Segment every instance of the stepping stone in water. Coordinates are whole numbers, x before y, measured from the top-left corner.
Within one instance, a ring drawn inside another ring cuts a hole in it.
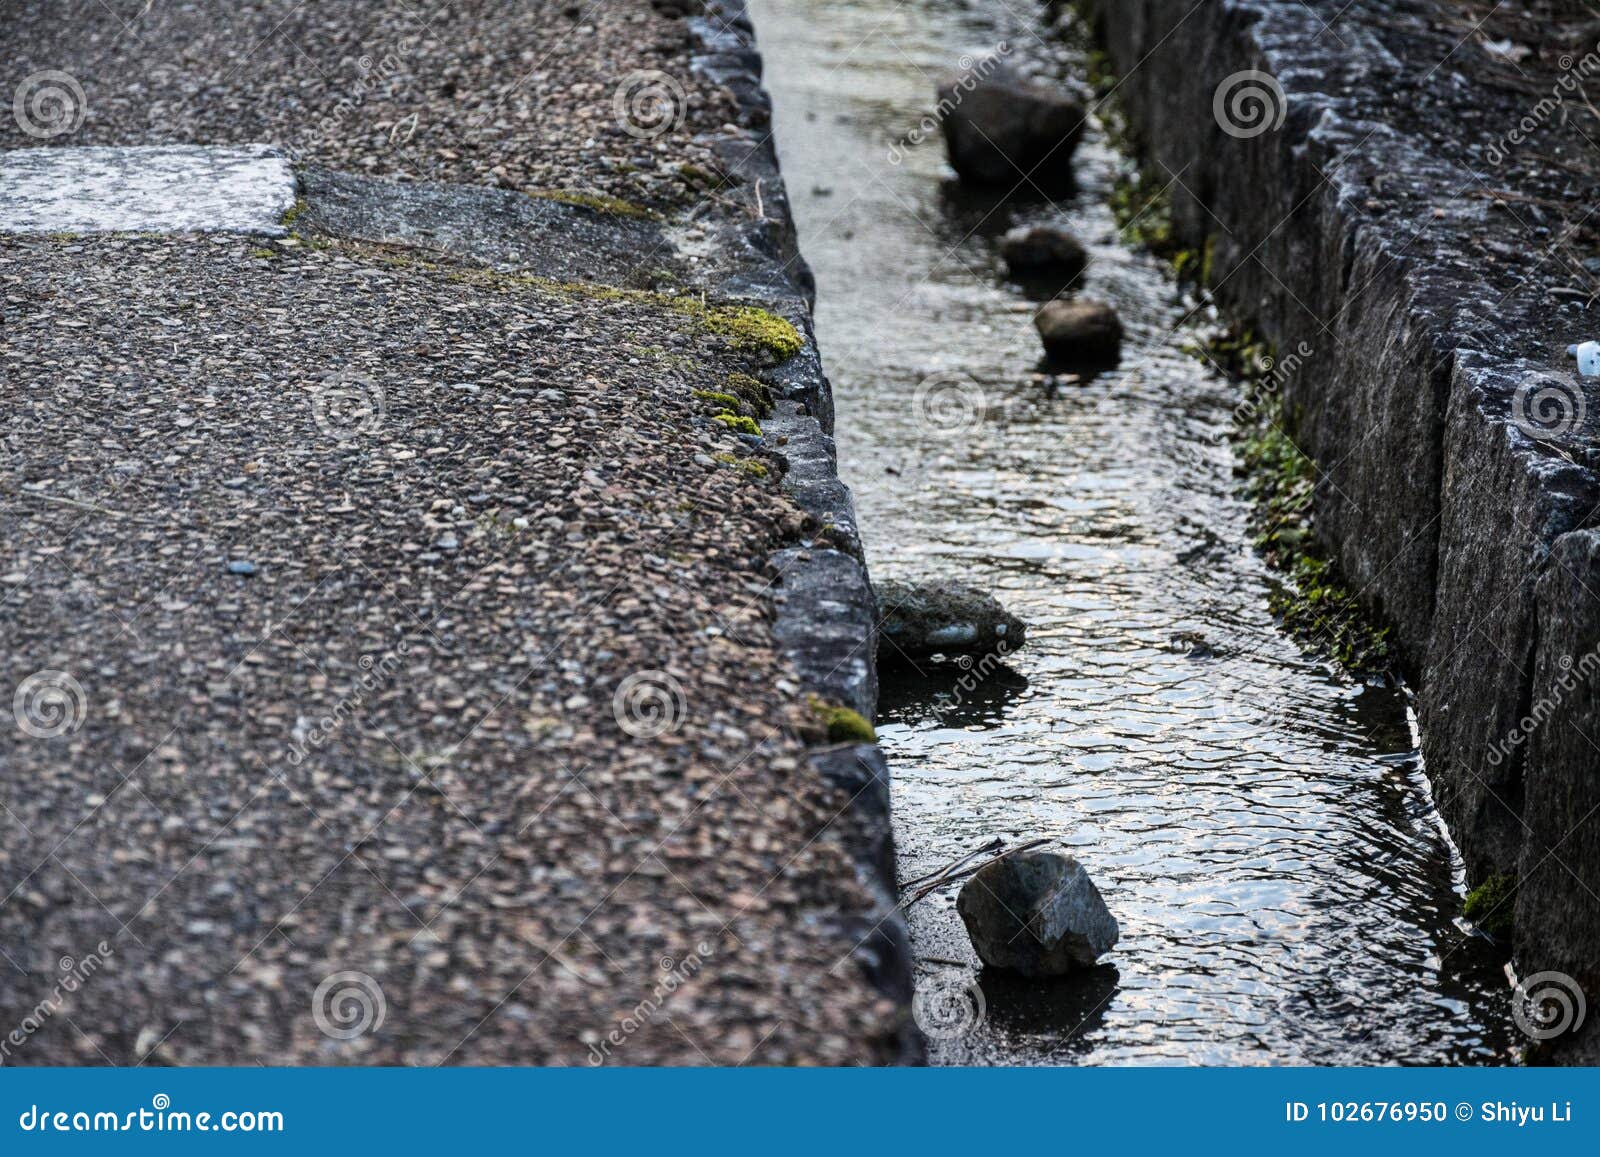
[[[296,202],[296,180],[287,158],[268,145],[229,147],[189,146],[44,148],[0,152],[0,233],[179,232],[227,232],[282,236],[288,232],[281,218]]]

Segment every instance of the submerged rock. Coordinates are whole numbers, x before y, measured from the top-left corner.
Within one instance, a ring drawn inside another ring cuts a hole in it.
[[[994,597],[981,590],[958,583],[918,584],[886,579],[876,584],[880,632],[890,645],[879,647],[880,664],[939,655],[1012,653],[1025,643],[1026,628],[1022,621],[1008,612]]]
[[[1075,280],[1086,267],[1088,256],[1084,246],[1068,231],[1058,226],[1039,224],[1014,228],[1005,234],[1000,244],[1001,254],[1012,273],[1035,274],[1043,273],[1058,274],[1066,281]]]
[[[987,865],[964,884],[957,897],[957,908],[979,957],[988,966],[1032,977],[1056,976],[1087,968],[1115,945],[1119,936],[1118,926],[1084,867],[1070,856],[1046,852],[1029,852],[1001,858]]]
[[[1034,319],[1047,353],[1051,358],[1064,361],[1089,362],[1113,361],[1119,356],[1123,330],[1120,320],[1112,307],[1100,301],[1089,299],[1048,301]]]
[[[1070,96],[1054,89],[1030,82],[989,58],[938,85],[938,106],[950,163],[962,179],[983,184],[1017,183],[1028,177],[1037,182],[1060,179],[1070,172],[1070,160],[1084,129],[1084,109]]]

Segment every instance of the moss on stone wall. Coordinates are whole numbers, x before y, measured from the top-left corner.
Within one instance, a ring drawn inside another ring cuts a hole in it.
[[[1515,899],[1518,881],[1514,875],[1503,874],[1490,877],[1470,892],[1465,901],[1464,915],[1497,941],[1508,944],[1514,931]]]

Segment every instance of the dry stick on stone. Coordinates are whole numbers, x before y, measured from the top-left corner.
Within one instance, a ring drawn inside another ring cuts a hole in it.
[[[904,890],[945,874],[961,866],[977,856],[987,852],[992,853],[1003,852],[1005,846],[1002,837],[995,837],[986,843],[946,865],[933,871],[901,883],[900,888]]]
[[[902,901],[901,908],[906,909],[937,890],[974,875],[990,864],[1008,856],[1022,853],[1052,842],[1051,838],[1040,838],[1009,849],[1003,849],[977,865],[963,868],[962,865],[991,848],[1001,841],[997,838],[989,844],[970,853],[930,876],[920,878],[929,881],[912,896]]]

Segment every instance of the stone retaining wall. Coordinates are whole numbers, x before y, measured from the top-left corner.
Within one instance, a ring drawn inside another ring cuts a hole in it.
[[[1585,660],[1600,642],[1600,488],[1584,460],[1593,435],[1584,427],[1565,440],[1532,438],[1511,414],[1524,383],[1552,372],[1583,388],[1559,360],[1567,341],[1536,278],[1521,289],[1485,256],[1485,237],[1516,247],[1478,173],[1420,135],[1401,114],[1427,86],[1455,84],[1469,57],[1435,75],[1407,65],[1358,19],[1340,20],[1334,35],[1307,5],[1179,0],[1090,0],[1085,4],[1122,80],[1115,92],[1155,173],[1173,194],[1175,224],[1187,243],[1210,248],[1213,289],[1226,313],[1256,325],[1283,350],[1306,343],[1314,352],[1283,387],[1296,441],[1320,466],[1313,513],[1319,537],[1367,606],[1393,627],[1403,669],[1417,686],[1427,774],[1474,885],[1498,876],[1517,876],[1515,955],[1520,974],[1559,970],[1600,1000],[1600,824],[1588,818],[1600,805],[1600,705]],[[1221,84],[1247,70],[1269,74],[1284,91],[1282,125],[1249,136],[1224,132],[1213,104]],[[1566,1061],[1600,1060],[1600,1033],[1591,1024],[1540,1053]],[[1492,117],[1448,126],[1449,132],[1489,132]],[[1592,391],[1579,402],[1600,414]]]

